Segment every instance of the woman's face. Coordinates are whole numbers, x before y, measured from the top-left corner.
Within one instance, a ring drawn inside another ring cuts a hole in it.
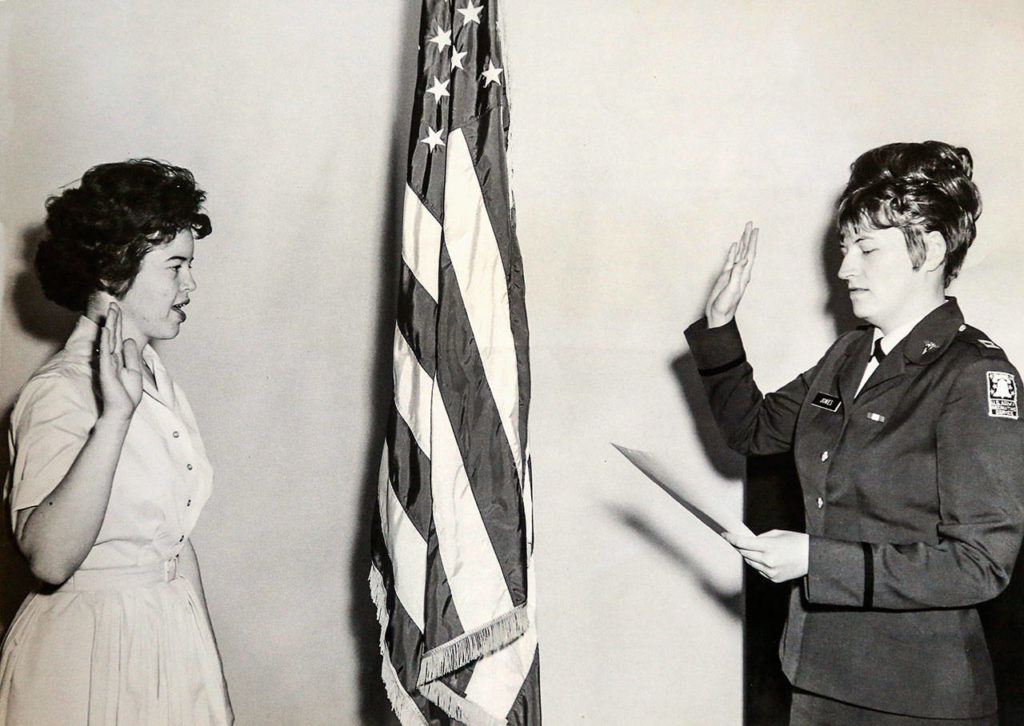
[[[124,296],[118,303],[122,314],[124,338],[133,338],[141,348],[153,340],[167,340],[177,336],[181,323],[185,321],[186,315],[182,308],[189,303],[189,294],[197,288],[191,271],[194,249],[194,240],[191,230],[182,230],[171,242],[154,247],[143,258],[138,272]]]
[[[842,240],[841,245],[844,257],[838,276],[847,282],[854,315],[880,328],[884,333],[907,322],[934,296],[934,282],[925,274],[924,267],[915,268],[909,254],[904,234],[899,228],[892,227],[877,230],[865,229],[851,234]]]

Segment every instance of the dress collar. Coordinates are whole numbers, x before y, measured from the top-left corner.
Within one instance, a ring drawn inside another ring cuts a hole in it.
[[[67,355],[76,361],[88,364],[93,363],[99,343],[100,326],[95,322],[86,316],[81,316],[65,344],[64,349]],[[156,384],[155,388],[147,376],[143,378],[143,391],[163,404],[173,407],[175,402],[173,383],[153,346],[148,344],[141,353],[144,362],[153,374]]]

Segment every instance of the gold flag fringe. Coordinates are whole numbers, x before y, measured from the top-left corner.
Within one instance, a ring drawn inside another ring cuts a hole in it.
[[[440,646],[434,648],[422,655],[417,683],[422,690],[424,685],[442,677],[473,661],[500,650],[523,635],[529,627],[529,618],[525,603],[516,607],[511,611],[475,630],[464,634]]]
[[[385,637],[390,618],[387,609],[387,595],[382,576],[375,567],[371,565],[369,580],[371,596],[376,608],[377,619],[380,627],[379,645],[382,658],[381,675],[387,696],[396,715],[403,726],[428,726],[427,721],[410,695],[401,684],[391,660]]]

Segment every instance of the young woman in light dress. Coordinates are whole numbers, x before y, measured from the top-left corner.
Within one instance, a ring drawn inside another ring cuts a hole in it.
[[[177,337],[196,284],[191,271],[195,241],[211,232],[208,216],[200,210],[205,197],[188,171],[149,158],[92,167],[78,185],[47,201],[47,236],[38,249],[35,268],[48,298],[82,315],[63,348],[34,373],[22,391],[10,419],[11,471],[5,488],[16,541],[42,585],[26,599],[7,630],[0,659],[0,724],[57,724],[220,725],[234,722],[205,600],[197,559],[189,536],[211,491],[212,474],[188,399],[170,377],[150,343]]]

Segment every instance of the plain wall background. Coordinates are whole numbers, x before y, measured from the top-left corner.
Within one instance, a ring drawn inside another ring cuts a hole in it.
[[[827,229],[850,162],[867,148],[897,140],[941,139],[970,147],[985,205],[977,240],[955,289],[968,318],[1024,364],[1022,248],[1017,238],[1024,180],[1024,5],[1016,1],[814,2],[519,0],[504,7],[519,234],[525,262],[534,376],[532,419],[543,695],[547,723],[739,724],[741,717],[740,565],[738,556],[636,473],[609,445],[610,440],[657,451],[740,509],[743,461],[724,449],[707,413],[680,331],[697,316],[726,246],[750,218],[762,227],[759,261],[739,318],[759,381],[765,388],[779,386],[818,359],[849,309],[833,284],[836,258]],[[93,164],[147,154],[189,167],[206,190],[215,234],[197,244],[197,290],[180,338],[159,347],[166,364],[191,397],[216,473],[215,491],[194,535],[239,724],[378,723],[386,709],[378,679],[377,632],[366,588],[368,522],[390,382],[390,346],[400,204],[415,65],[420,1],[204,2],[0,1],[0,220],[4,237],[0,410],[7,414],[25,378],[59,345],[74,320],[41,298],[29,269],[46,199]],[[24,593],[24,574],[7,544],[0,559],[4,624]]]

